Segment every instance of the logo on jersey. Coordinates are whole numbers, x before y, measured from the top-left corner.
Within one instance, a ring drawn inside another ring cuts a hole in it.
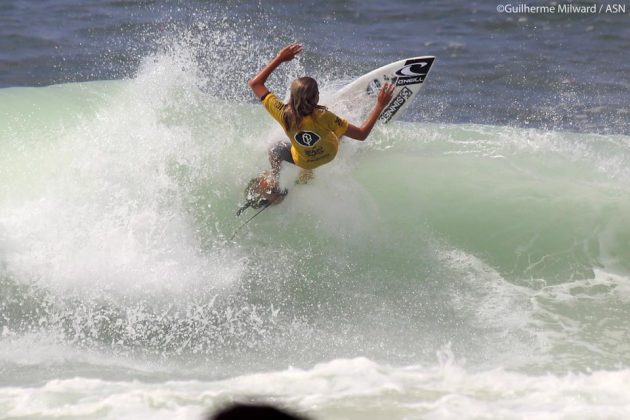
[[[310,158],[313,158],[324,153],[325,151],[323,147],[319,146],[318,146],[311,149],[305,150],[304,154]]]
[[[385,123],[388,122],[405,103],[407,99],[413,95],[412,91],[406,87],[403,87],[396,97],[392,100],[388,106],[382,113],[380,117],[380,120]]]
[[[294,137],[298,144],[308,147],[312,147],[314,145],[320,140],[320,136],[313,132],[307,131],[298,131]]]

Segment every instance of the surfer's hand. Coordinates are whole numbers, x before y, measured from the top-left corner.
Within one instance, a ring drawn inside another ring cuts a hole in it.
[[[296,55],[302,52],[304,47],[300,44],[296,43],[292,43],[284,48],[277,54],[277,58],[282,62],[286,61],[290,61],[294,59]]]
[[[385,108],[392,98],[393,92],[395,88],[395,85],[389,83],[385,83],[379,92],[377,100],[377,104],[381,109]]]

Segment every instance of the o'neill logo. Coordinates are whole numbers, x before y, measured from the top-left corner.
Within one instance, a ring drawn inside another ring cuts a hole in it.
[[[384,123],[387,123],[405,103],[407,99],[413,95],[413,93],[408,87],[403,87],[397,96],[392,100],[388,106],[382,113],[379,119]]]
[[[294,138],[300,145],[308,147],[312,147],[314,145],[320,140],[320,136],[313,132],[307,131],[300,131],[295,134]]]
[[[402,86],[422,83],[426,77],[432,65],[434,58],[430,57],[426,58],[407,60],[402,68],[400,68],[395,72],[396,86]]]
[[[414,76],[423,75],[427,72],[423,68],[429,64],[426,62],[420,62],[418,63],[410,64],[396,71],[396,75],[401,76]]]

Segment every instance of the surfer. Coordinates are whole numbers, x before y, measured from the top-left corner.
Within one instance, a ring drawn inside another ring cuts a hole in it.
[[[258,73],[248,83],[267,111],[282,127],[289,139],[278,142],[269,149],[270,172],[263,175],[267,178],[262,193],[271,204],[276,204],[283,199],[286,192],[279,190],[278,179],[282,160],[302,168],[298,181],[304,183],[312,177],[312,170],[333,160],[337,154],[340,138],[345,136],[361,141],[367,138],[381,113],[391,99],[394,87],[386,82],[380,91],[374,109],[361,126],[356,126],[331,112],[325,107],[319,104],[319,92],[317,83],[312,77],[301,77],[291,82],[289,102],[284,105],[264,84],[273,71],[283,62],[292,60],[304,50],[302,44],[292,43],[284,48]]]

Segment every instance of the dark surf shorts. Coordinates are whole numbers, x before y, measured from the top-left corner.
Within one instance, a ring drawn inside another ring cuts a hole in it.
[[[275,160],[285,161],[290,163],[295,164],[291,154],[291,143],[287,141],[280,141],[272,146],[269,150],[270,157]]]

